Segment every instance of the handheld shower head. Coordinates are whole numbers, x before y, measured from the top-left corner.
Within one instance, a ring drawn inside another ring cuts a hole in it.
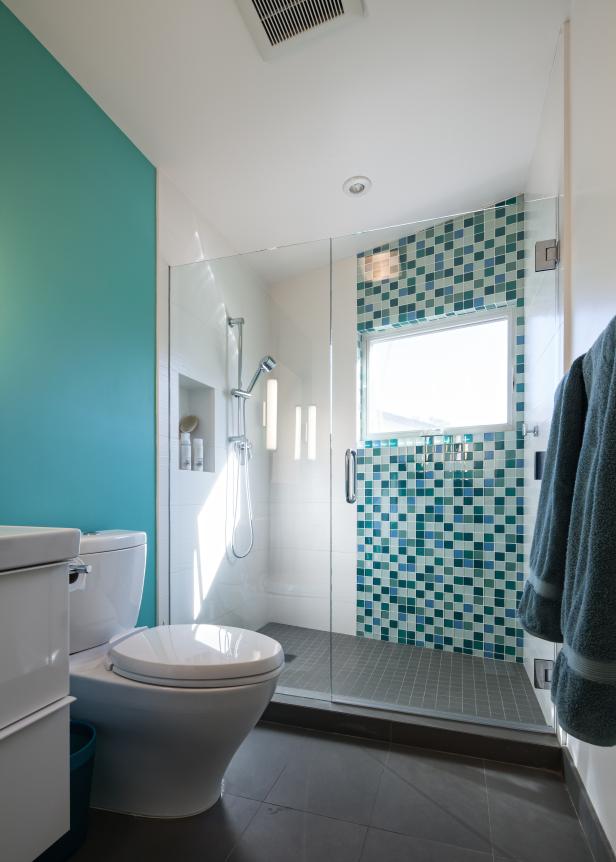
[[[276,360],[271,356],[267,355],[261,359],[260,363],[260,367],[263,371],[268,373],[276,367]]]
[[[240,398],[247,398],[251,396],[253,390],[261,375],[261,374],[271,372],[276,365],[276,360],[269,355],[265,355],[260,361],[256,371],[247,387],[244,389],[233,389],[232,394]]]
[[[246,390],[246,394],[250,395],[259,379],[262,374],[271,372],[276,365],[276,360],[272,357],[266,354],[260,361],[258,367],[249,384]]]

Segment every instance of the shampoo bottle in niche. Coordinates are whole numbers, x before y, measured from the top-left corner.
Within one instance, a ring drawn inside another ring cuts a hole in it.
[[[193,471],[203,471],[204,467],[204,458],[203,453],[204,451],[202,438],[194,438],[192,444],[192,450],[193,462],[192,467]]]
[[[182,432],[180,435],[180,469],[185,470],[191,470],[191,449],[190,432]]]

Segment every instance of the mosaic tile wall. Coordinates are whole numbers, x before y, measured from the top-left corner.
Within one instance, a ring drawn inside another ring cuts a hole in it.
[[[524,442],[521,430],[524,405],[524,213],[522,196],[497,204],[494,208],[454,219],[358,255],[357,315],[359,332],[410,325],[447,315],[466,314],[482,308],[515,307],[515,430],[450,436],[363,441],[358,451],[358,504],[357,635],[512,661],[522,661],[523,635],[516,619],[516,608],[523,581]]]

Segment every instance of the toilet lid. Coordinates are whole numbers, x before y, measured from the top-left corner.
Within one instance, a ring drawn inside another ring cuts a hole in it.
[[[121,675],[164,684],[165,679],[171,686],[174,682],[185,685],[207,682],[241,680],[266,674],[280,668],[284,661],[284,653],[279,643],[271,638],[260,633],[235,627],[199,624],[161,626],[143,630],[119,642],[110,649],[109,655],[114,670]]]

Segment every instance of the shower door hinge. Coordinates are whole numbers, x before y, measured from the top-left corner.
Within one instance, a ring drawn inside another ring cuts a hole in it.
[[[538,272],[555,269],[559,262],[559,243],[557,239],[552,239],[548,240],[535,242],[535,271]]]
[[[534,687],[538,689],[548,689],[551,687],[553,667],[554,663],[553,660],[539,659],[534,659]]]

